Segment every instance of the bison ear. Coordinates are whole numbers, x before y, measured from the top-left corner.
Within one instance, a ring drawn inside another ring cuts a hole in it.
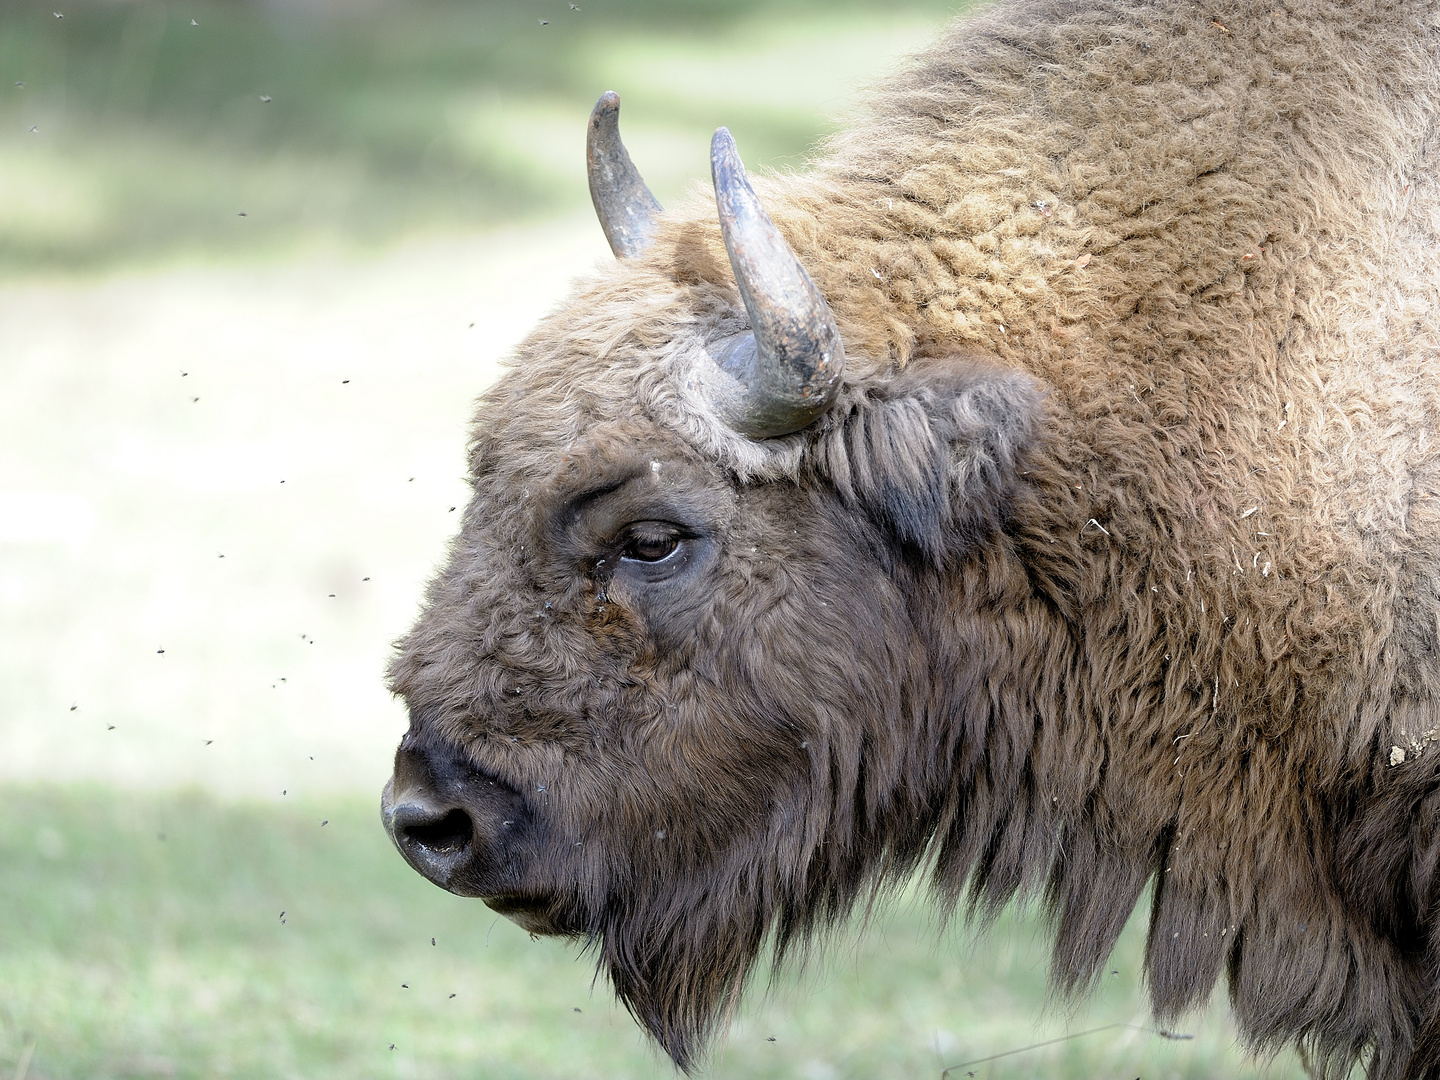
[[[890,382],[868,393],[816,445],[816,467],[829,478],[846,506],[862,509],[904,544],[935,563],[972,546],[1003,523],[1022,452],[1040,431],[1043,393],[1030,377],[963,356],[918,359]]]

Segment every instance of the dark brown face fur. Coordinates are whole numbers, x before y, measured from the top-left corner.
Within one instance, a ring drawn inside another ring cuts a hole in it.
[[[922,850],[949,785],[944,771],[920,761],[916,728],[929,714],[931,659],[916,624],[915,597],[927,546],[943,548],[973,530],[956,529],[945,496],[956,405],[997,407],[1007,423],[1004,469],[1037,403],[1032,386],[969,365],[909,373],[837,431],[816,457],[832,470],[843,457],[845,478],[744,484],[641,416],[599,423],[563,446],[537,443],[535,418],[484,410],[474,460],[474,498],[448,565],[430,589],[428,608],[392,667],[393,686],[412,713],[384,806],[392,834],[414,868],[450,890],[479,897],[533,932],[574,936],[592,943],[621,998],[682,1066],[688,1064],[720,1004],[738,988],[773,925],[781,949],[816,923],[840,916],[889,858],[908,865]],[[967,480],[975,487],[996,483],[993,460]],[[993,499],[976,498],[972,521],[999,512]],[[994,455],[994,439],[982,438],[967,452]]]

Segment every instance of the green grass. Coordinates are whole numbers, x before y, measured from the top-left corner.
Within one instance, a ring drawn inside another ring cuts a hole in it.
[[[708,137],[717,125],[731,126],[750,165],[794,166],[851,105],[858,84],[875,78],[931,37],[958,5],[957,0],[875,4],[810,0],[703,2],[699,0],[585,0],[576,12],[568,0],[407,0],[403,3],[218,3],[214,0],[74,0],[55,19],[53,0],[14,0],[0,6],[0,272],[90,270],[173,257],[216,259],[290,252],[300,243],[354,249],[418,232],[445,233],[552,215],[585,205],[584,120],[600,91],[616,88],[624,98],[624,129],[643,170],[662,200],[673,198],[690,178],[708,176]]]
[[[299,805],[223,804],[197,793],[145,797],[101,788],[10,786],[0,832],[0,1075],[11,1075],[28,1044],[34,1046],[29,1079],[174,1077],[435,1078],[666,1077],[674,1072],[651,1051],[573,949],[552,941],[534,941],[478,904],[437,891],[406,868],[381,833],[373,800],[340,799]],[[1043,937],[1034,923],[1009,914],[972,949],[958,928],[937,939],[929,909],[906,903],[883,912],[864,936],[845,935],[806,976],[783,975],[769,994],[752,992],[712,1073],[742,1078],[938,1077],[943,1067],[1063,1035],[1066,1016],[1045,1008]],[[951,1073],[984,1077],[1244,1077],[1258,1074],[1231,1051],[1233,1032],[1219,1006],[1185,1030],[1197,1038],[1178,1042],[1119,1027]],[[1141,942],[1132,926],[1090,1006],[1070,1022],[1072,1032],[1119,1021],[1144,1025],[1135,974]],[[1277,1080],[1299,1074],[1288,1055],[1264,1074]]]

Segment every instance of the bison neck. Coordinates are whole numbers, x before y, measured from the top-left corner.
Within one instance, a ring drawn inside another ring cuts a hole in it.
[[[913,615],[922,639],[935,643],[931,676],[943,702],[923,739],[951,771],[937,824],[935,874],[941,892],[993,911],[1015,896],[1040,896],[1055,928],[1052,979],[1065,991],[1091,986],[1148,883],[1152,886],[1146,976],[1156,1014],[1163,1022],[1207,1001],[1223,969],[1228,971],[1235,1012],[1257,1045],[1287,1041],[1323,1016],[1324,1034],[1311,1048],[1324,1057],[1346,1062],[1370,1045],[1382,1060],[1404,1060],[1411,1028],[1425,1014],[1431,990],[1426,916],[1440,841],[1415,821],[1440,814],[1440,795],[1398,785],[1376,748],[1398,724],[1419,732],[1440,713],[1426,612],[1440,610],[1433,588],[1418,579],[1397,591],[1402,560],[1369,580],[1321,574],[1309,582],[1237,556],[1204,515],[1169,522],[1171,544],[1158,545],[1156,515],[1143,505],[1112,504],[1103,521],[1093,513],[1092,478],[1060,458],[1038,456],[1005,534],[925,589]]]

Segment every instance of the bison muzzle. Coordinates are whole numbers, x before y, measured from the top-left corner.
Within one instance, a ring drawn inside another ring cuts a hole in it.
[[[1132,909],[1148,891],[1147,987],[1161,1023],[1205,1002],[1223,973],[1244,1037],[1257,1050],[1298,1042],[1317,1074],[1339,1075],[1362,1058],[1374,1077],[1440,1076],[1440,253],[1440,0],[1017,1],[956,24],[800,175],[751,181],[725,128],[712,142],[713,192],[662,210],[620,143],[615,95],[595,106],[587,146],[593,201],[617,259],[531,334],[478,409],[470,452],[472,494],[458,538],[389,674],[412,719],[382,804],[386,827],[409,864],[439,886],[481,899],[530,930],[585,941],[625,1005],[686,1069],[767,945],[781,958],[867,898],[924,871],[942,903],[992,913],[1014,898],[1037,899],[1054,924],[1053,981],[1066,993],[1092,986]]]

